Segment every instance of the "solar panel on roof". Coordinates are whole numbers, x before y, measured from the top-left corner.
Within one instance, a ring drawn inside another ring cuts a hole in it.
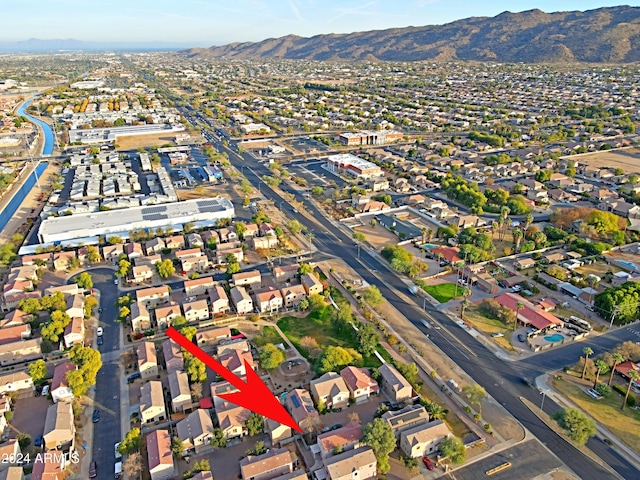
[[[295,395],[291,397],[292,404],[293,404],[295,408],[299,408],[301,405],[297,396],[295,396]]]

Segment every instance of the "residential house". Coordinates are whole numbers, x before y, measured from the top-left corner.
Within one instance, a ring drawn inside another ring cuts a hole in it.
[[[166,339],[162,344],[162,349],[165,363],[165,367],[168,374],[171,374],[172,372],[184,370],[184,364],[182,352],[181,347],[171,339]]]
[[[213,476],[211,471],[203,471],[198,473],[192,477],[192,480],[213,480]]]
[[[265,417],[265,431],[269,436],[272,445],[277,446],[281,445],[283,441],[292,438],[292,431],[291,427],[282,424],[274,420]]]
[[[249,342],[244,338],[234,338],[228,339],[221,340],[216,349],[217,354],[220,355],[232,350],[237,350],[241,352],[250,351]]]
[[[19,340],[9,343],[0,343],[0,366],[5,366],[12,365],[19,362],[25,362],[43,357],[42,356],[41,346],[42,342],[42,338],[39,337],[27,340]],[[0,329],[0,338],[2,338],[3,331],[7,329]]]
[[[67,399],[59,401],[48,407],[46,415],[44,430],[43,434],[44,444],[47,450],[58,450],[66,453],[73,450],[76,430],[74,423],[74,418],[71,400]]]
[[[384,413],[381,418],[386,421],[394,432],[395,438],[399,438],[402,432],[409,430],[418,425],[424,424],[429,421],[429,416],[425,408],[420,405],[410,405],[398,411],[389,411]]]
[[[156,264],[162,261],[162,255],[158,253],[140,257],[134,259],[135,266],[139,266],[146,265],[153,269]]]
[[[244,259],[244,253],[242,248],[231,248],[233,249],[223,250],[218,249],[215,251],[216,257],[216,263],[219,265],[223,265],[227,263],[227,255],[233,255],[238,262],[242,262]]]
[[[34,385],[32,380],[28,373],[24,371],[20,371],[5,374],[0,376],[0,394],[7,394],[11,392],[32,391],[34,390]]]
[[[74,294],[76,295],[67,296],[65,300],[66,300],[66,311],[65,311],[70,318],[77,317],[83,318],[85,313],[84,308],[84,296],[81,294]]]
[[[7,477],[7,471],[12,463],[17,463],[17,461],[20,457],[21,451],[18,440],[14,438],[7,441],[2,445],[0,447],[0,458],[5,460],[4,462],[0,462],[0,480],[5,480]],[[19,468],[21,475],[23,470],[21,466],[12,468]]]
[[[243,236],[245,240],[258,236],[260,232],[257,224],[253,223],[247,223],[245,227],[246,229],[243,235]]]
[[[189,384],[188,375],[182,371],[173,371],[168,376],[168,381],[170,389],[171,401],[173,412],[183,412],[192,408],[192,401]]]
[[[231,338],[231,331],[229,327],[225,326],[205,331],[199,331],[196,335],[196,341],[198,346],[202,348],[216,345],[222,340]]]
[[[281,266],[274,267],[272,273],[274,278],[277,283],[283,283],[288,282],[296,278],[300,264],[296,263],[296,264]]]
[[[5,284],[3,287],[3,295],[9,295],[21,293],[28,291],[33,290],[34,286],[32,280],[15,280]]]
[[[42,461],[33,463],[33,468],[30,476],[31,480],[64,480],[68,477],[65,469],[59,461],[52,455],[47,456],[42,454]],[[9,467],[8,472],[17,469],[21,472],[13,474],[15,479],[20,478],[24,478],[23,469],[22,467]]]
[[[137,348],[137,361],[138,369],[143,379],[154,377],[158,375],[158,367],[156,350],[154,342],[141,342]]]
[[[255,367],[252,355],[250,351],[244,351],[236,349],[226,349],[223,354],[219,354],[218,361],[228,370],[239,377],[246,376],[246,365],[255,370]]]
[[[171,448],[171,438],[168,431],[162,429],[151,432],[146,438],[146,443],[148,466],[149,473],[152,480],[171,480],[176,477],[173,455]]]
[[[298,461],[291,452],[283,447],[278,449],[274,449],[258,456],[249,455],[240,461],[240,465],[242,480],[272,480],[283,475],[293,472]]]
[[[84,319],[81,317],[73,317],[70,322],[65,328],[63,336],[64,343],[66,348],[70,348],[74,345],[79,344],[84,345],[84,333],[85,335]]]
[[[147,255],[158,254],[162,252],[162,250],[166,248],[166,245],[164,239],[160,237],[155,237],[145,243],[145,247]]]
[[[319,416],[318,412],[315,408],[309,392],[304,389],[294,389],[285,396],[285,404],[294,420],[305,430],[310,429]]]
[[[452,220],[449,224],[456,224],[459,229],[464,229],[470,227],[480,227],[486,225],[485,220],[475,215],[459,215]]]
[[[262,280],[261,273],[257,270],[251,270],[253,271],[240,272],[233,274],[231,278],[231,283],[236,287],[245,286],[258,287],[262,284]]]
[[[269,223],[264,222],[266,223],[262,223],[259,227],[259,232],[261,236],[274,235],[275,237],[275,230],[273,226]]]
[[[203,295],[215,285],[215,280],[211,277],[203,277],[198,279],[190,280],[186,280],[184,283],[184,289],[186,297],[194,296]]]
[[[377,461],[372,449],[369,447],[361,447],[354,450],[350,450],[332,457],[325,460],[325,469],[327,480],[363,480],[376,478],[377,472]]]
[[[198,409],[191,413],[184,419],[177,423],[177,437],[183,440],[183,447],[185,451],[192,452],[196,455],[212,450],[210,443],[213,433],[213,424],[210,416],[207,410],[202,409]]]
[[[321,457],[324,459],[334,454],[335,451],[339,450],[339,453],[358,448],[362,438],[362,427],[360,423],[355,422],[351,422],[340,428],[318,435],[317,442]]]
[[[46,267],[52,267],[52,260],[53,256],[52,253],[41,253],[43,254],[26,255],[22,257],[21,262],[23,266],[29,266],[41,264]]]
[[[522,270],[534,267],[536,265],[536,261],[531,258],[522,258],[515,261],[514,264],[517,270]]]
[[[176,317],[182,316],[182,311],[180,305],[176,303],[170,303],[172,304],[163,307],[159,307],[155,309],[156,320],[156,324],[159,328],[164,329],[168,328]]]
[[[138,284],[151,281],[153,276],[153,269],[148,265],[139,265],[132,267],[131,277],[129,279],[129,283]]]
[[[196,300],[196,301],[185,303],[183,305],[185,319],[189,322],[193,322],[201,320],[205,320],[210,318],[210,313],[209,306],[206,300]]]
[[[258,310],[262,313],[271,313],[279,311],[283,305],[283,298],[279,290],[269,287],[268,289],[261,291],[256,291],[254,295],[256,300],[255,305]]]
[[[400,437],[400,447],[406,456],[414,458],[432,454],[438,451],[440,444],[443,440],[452,434],[446,424],[440,420],[436,420],[428,423],[423,423],[401,432]]]
[[[349,401],[350,393],[343,378],[335,372],[328,372],[320,377],[311,381],[310,388],[311,393],[317,405],[324,404],[325,408],[334,409],[340,409],[347,406]]]
[[[301,301],[307,298],[306,291],[303,285],[293,285],[288,287],[282,288],[280,291],[283,299],[283,303],[285,308],[297,308]]]
[[[246,422],[251,414],[250,410],[227,401],[220,397],[220,395],[228,394],[237,392],[238,390],[227,382],[211,383],[211,392],[214,404],[214,409],[220,427],[226,439],[242,437],[247,434]]]
[[[398,371],[393,365],[386,363],[379,367],[378,371],[380,375],[380,385],[382,389],[388,396],[392,402],[399,403],[410,399],[413,395],[413,389],[411,385]]]
[[[230,291],[231,300],[233,303],[237,313],[242,315],[243,314],[253,313],[253,303],[249,295],[244,287],[240,287],[234,286]]]
[[[357,209],[362,213],[373,213],[388,210],[392,207],[384,202],[373,200],[371,200],[362,205]]]
[[[107,245],[103,246],[102,251],[104,260],[113,264],[117,263],[119,258],[124,252],[124,246],[121,244],[117,244],[113,245]]]
[[[0,345],[13,344],[29,337],[32,333],[31,328],[29,324],[21,324],[23,325],[9,326],[0,329]]]
[[[140,257],[144,255],[143,249],[141,244],[136,242],[129,242],[124,247],[124,252],[130,260]]]
[[[144,383],[140,389],[140,401],[139,405],[141,424],[146,425],[164,420],[167,418],[165,407],[164,397],[162,385],[161,381],[152,380],[145,384]]]
[[[318,278],[314,275],[309,273],[310,274],[305,274],[301,276],[301,283],[305,290],[308,297],[315,294],[322,294],[324,289],[323,285]]]
[[[134,333],[141,333],[150,329],[151,329],[151,324],[150,315],[147,308],[145,302],[137,301],[132,303],[130,307],[130,314],[132,329]]]
[[[53,295],[58,292],[61,292],[65,297],[82,293],[82,291],[76,283],[71,283],[67,285],[60,285],[48,287],[44,290],[44,295]]]
[[[185,244],[184,237],[181,235],[175,235],[165,238],[165,242],[166,248],[168,248],[172,250],[184,248]]]
[[[29,280],[33,282],[38,281],[38,271],[39,267],[32,265],[23,265],[23,266],[11,268],[10,272],[7,278],[7,282],[10,282],[22,280]]]
[[[59,271],[67,270],[69,266],[70,260],[77,257],[75,251],[62,251],[60,252],[55,252],[53,255],[53,264],[54,270]]]
[[[273,235],[269,235],[261,237],[255,237],[251,238],[251,245],[254,250],[262,249],[266,249],[277,248],[279,244],[279,240],[277,236]]]
[[[68,399],[73,399],[74,395],[67,381],[67,376],[68,372],[76,370],[78,367],[69,361],[65,361],[55,367],[53,377],[50,388],[50,392],[53,402],[56,403],[61,400]]]
[[[229,228],[224,227],[218,230],[219,237],[221,242],[233,242],[238,240],[238,237],[235,231]]]
[[[155,307],[159,304],[168,302],[170,299],[170,293],[169,288],[166,284],[161,286],[142,289],[136,291],[136,300],[140,302],[144,302],[147,307],[151,306]]]
[[[353,400],[358,404],[362,403],[367,401],[371,395],[377,395],[379,391],[378,383],[372,378],[368,369],[351,366],[348,366],[339,372],[342,378],[343,378]]]
[[[200,249],[204,247],[204,242],[200,234],[194,232],[187,234],[186,241],[190,248],[196,248]]]
[[[211,312],[214,317],[228,313],[230,309],[229,299],[224,288],[219,285],[214,285],[209,290],[209,299],[211,308]]]
[[[24,312],[21,310],[17,309],[9,312],[0,321],[0,328],[23,325],[31,321],[32,315]]]
[[[565,259],[565,254],[563,253],[557,252],[555,253],[549,253],[545,255],[543,255],[542,262],[548,264],[555,263],[559,263]]]
[[[37,290],[32,292],[22,292],[11,294],[6,294],[2,295],[2,311],[7,312],[14,309],[19,305],[20,301],[25,300],[30,298],[34,298],[38,299],[42,297],[41,291]]]
[[[521,296],[513,293],[508,292],[494,298],[496,301],[507,308],[517,313],[517,321],[528,327],[533,328],[537,331],[543,331],[553,326],[559,326],[564,323],[552,314],[538,308]],[[563,284],[559,284],[558,290],[561,290]],[[572,287],[574,287],[570,284],[565,284]],[[522,306],[519,308],[518,304]]]

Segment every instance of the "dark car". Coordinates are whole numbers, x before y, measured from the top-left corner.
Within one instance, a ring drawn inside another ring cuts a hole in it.
[[[99,313],[102,313],[103,312],[103,308],[101,307],[99,307],[98,310]]]
[[[518,334],[517,337],[518,341],[523,342],[525,342],[525,336],[522,334]]]
[[[96,461],[92,461],[90,464],[89,471],[89,478],[95,478],[97,475],[97,465]]]
[[[92,419],[93,423],[97,423],[100,419],[100,411],[98,410],[94,410],[92,417]]]
[[[35,439],[34,442],[34,446],[37,447],[38,447],[42,446],[43,442],[43,437],[42,435],[38,435]]]
[[[336,430],[340,428],[342,428],[343,425],[341,424],[336,424],[330,427],[330,431],[332,431]]]
[[[425,456],[421,458],[426,468],[431,471],[434,470],[434,466],[432,462]]]
[[[98,336],[97,339],[97,345],[103,345],[104,341],[103,336]]]
[[[127,378],[127,382],[129,383],[133,383],[136,379],[140,379],[141,378],[141,374],[138,372],[132,374]]]

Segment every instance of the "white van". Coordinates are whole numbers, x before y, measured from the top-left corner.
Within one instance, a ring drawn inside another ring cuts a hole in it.
[[[114,471],[114,477],[115,479],[119,479],[122,475],[122,463],[123,462],[119,461],[115,464]]]
[[[50,386],[48,385],[44,385],[42,389],[42,396],[46,396],[49,392]]]

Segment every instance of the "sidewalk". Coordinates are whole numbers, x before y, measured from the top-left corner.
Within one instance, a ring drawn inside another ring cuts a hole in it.
[[[606,439],[615,445],[615,448],[619,450],[619,454],[623,455],[626,460],[630,463],[640,472],[640,455],[632,449],[627,446],[616,436],[596,421],[597,437],[603,440]],[[553,389],[550,385],[551,378],[549,374],[544,374],[535,378],[535,385],[540,391],[554,400],[558,404],[565,407],[576,408],[582,411],[582,409],[564,396]]]

